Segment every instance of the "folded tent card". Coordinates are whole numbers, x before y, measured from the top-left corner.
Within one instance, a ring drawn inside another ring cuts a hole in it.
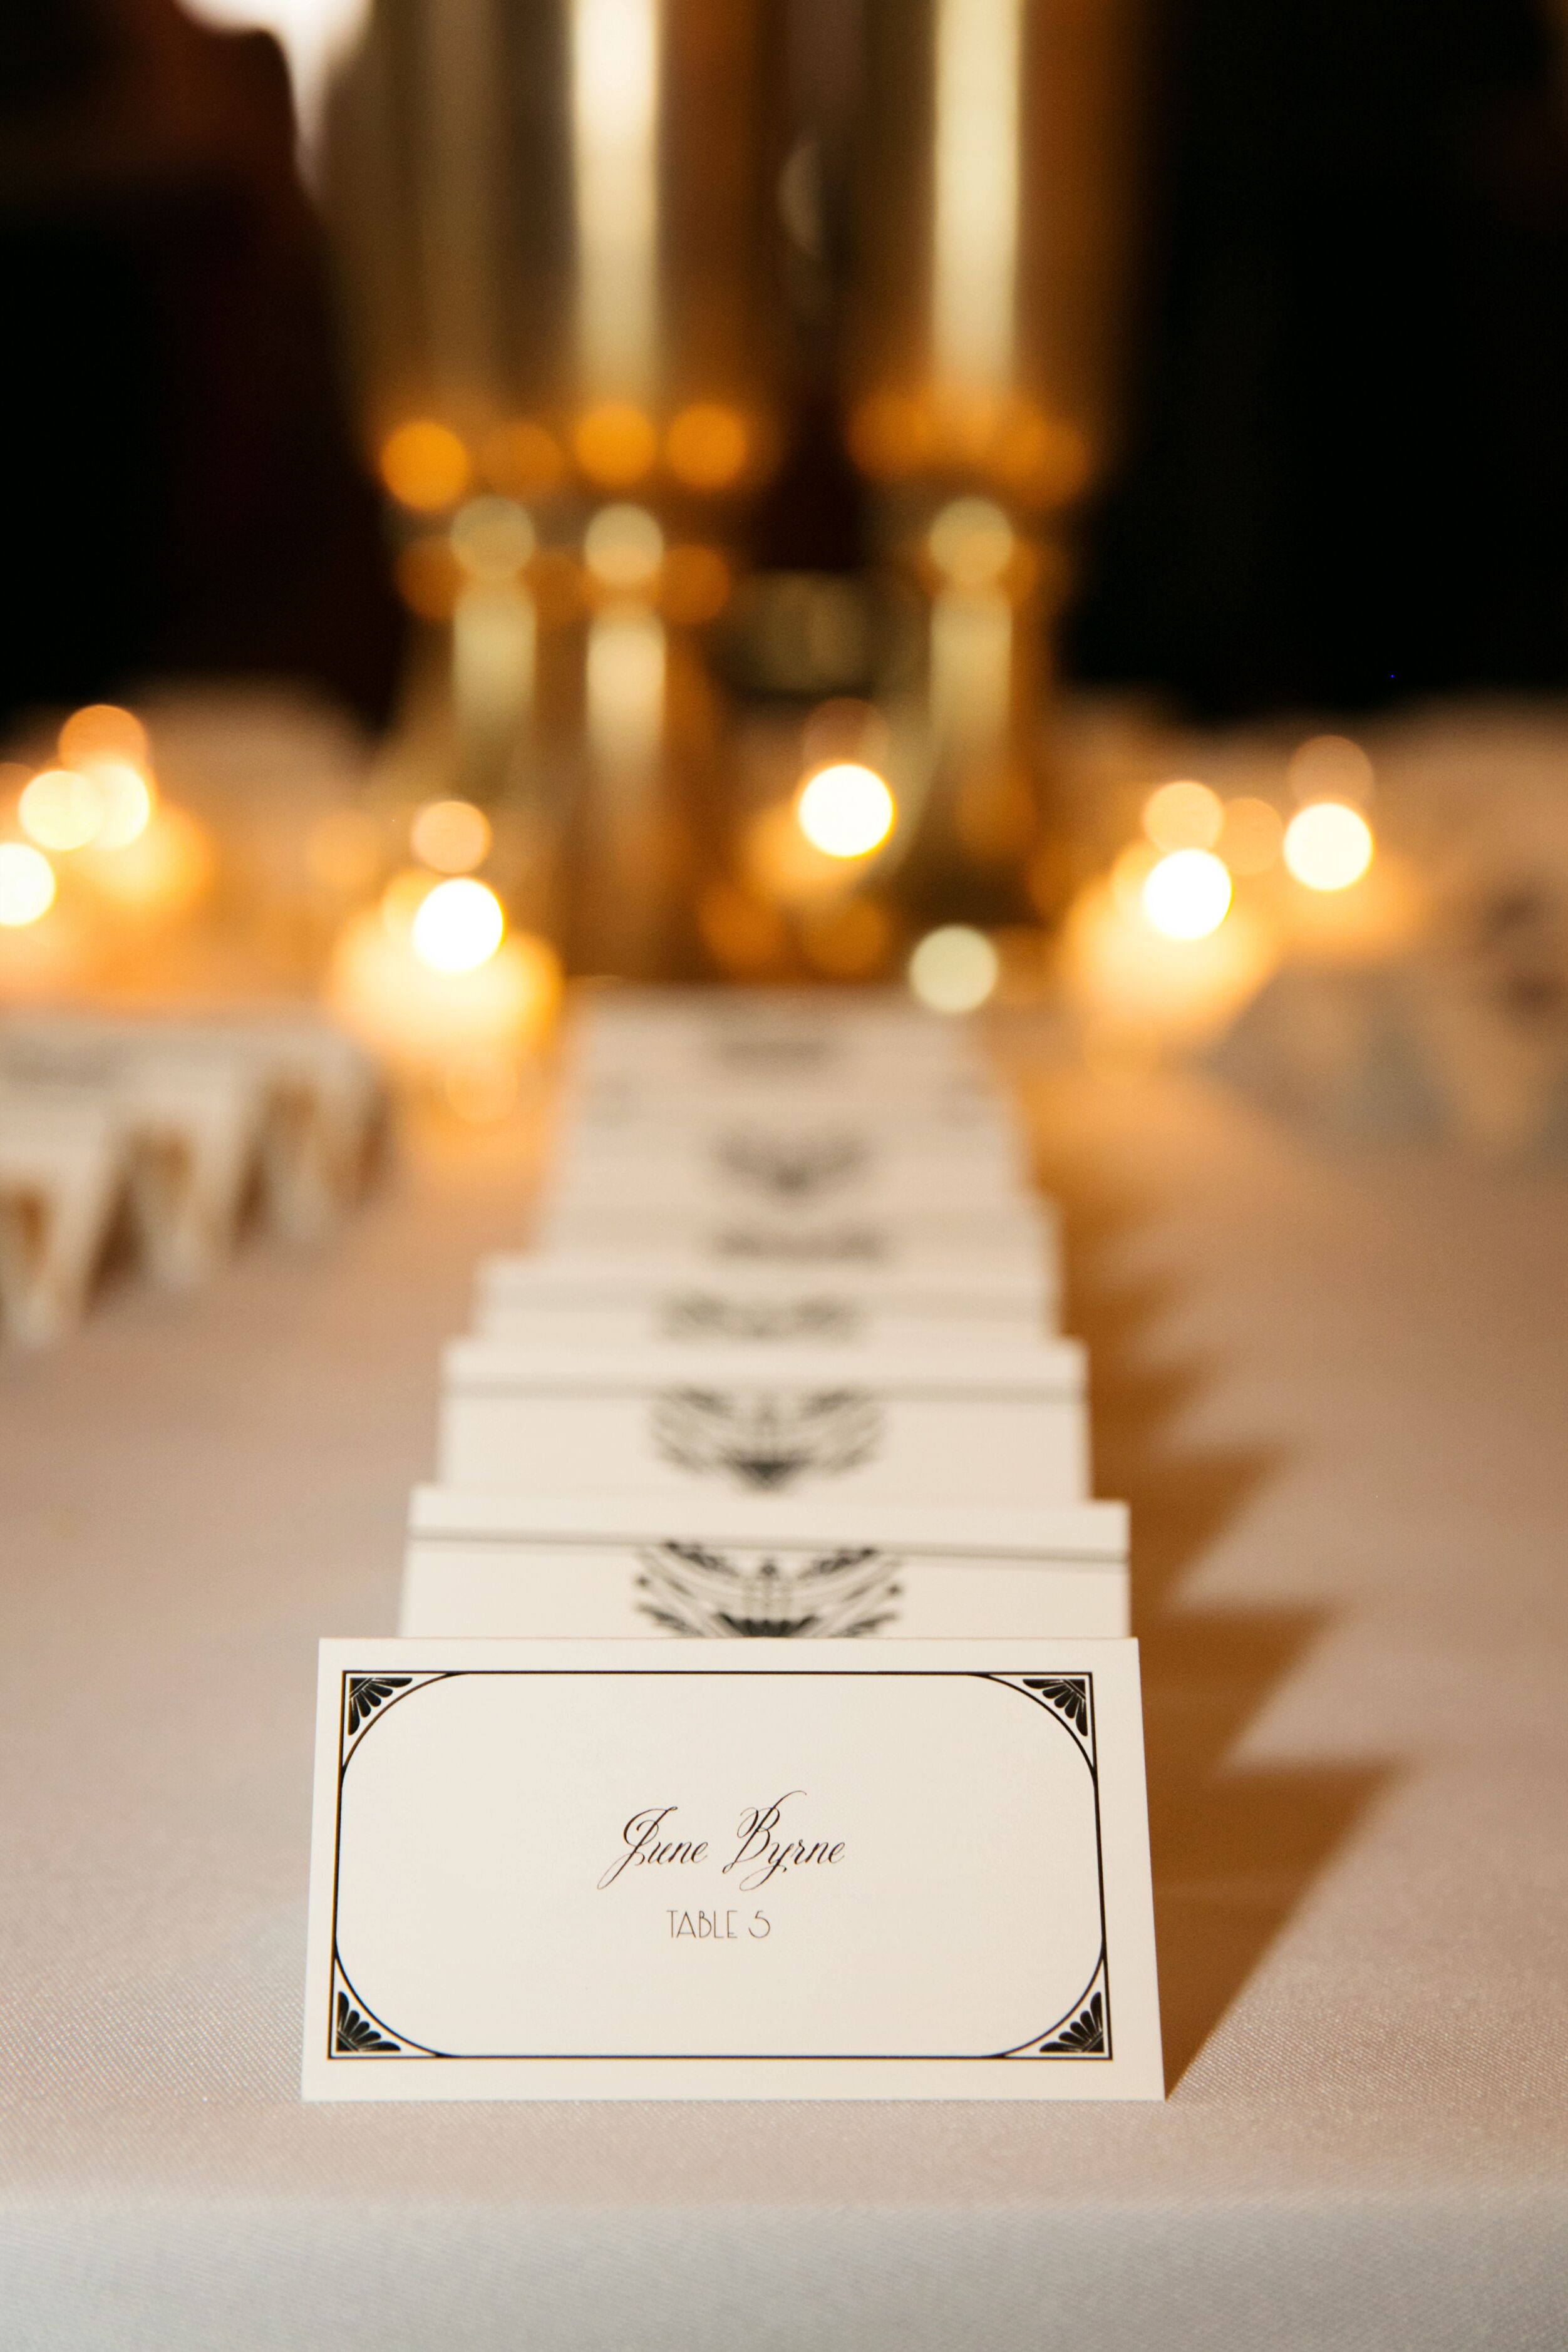
[[[1036,1340],[1056,1329],[1059,1294],[1053,1265],[1014,1270],[935,1265],[919,1277],[900,1276],[878,1265],[806,1266],[752,1263],[684,1269],[657,1256],[637,1256],[608,1268],[591,1252],[492,1255],[479,1268],[473,1314],[474,1337],[576,1348],[644,1347],[662,1342],[737,1341],[776,1348],[782,1354],[813,1345],[846,1350],[896,1349],[942,1354],[956,1345],[999,1349]]]
[[[365,1055],[345,1036],[305,1013],[237,1010],[219,1018],[16,1011],[0,1020],[0,1303],[10,1335],[30,1341],[53,1340],[79,1318],[110,1234],[121,1221],[145,1269],[163,1285],[183,1287],[204,1279],[228,1249],[253,1192],[274,1228],[297,1238],[316,1236],[358,1195],[382,1110],[380,1079]]]
[[[1127,1511],[1120,1503],[1092,1502],[1024,1509],[966,1504],[963,1508],[738,1495],[672,1504],[601,1496],[556,1499],[429,1486],[416,1489],[411,1504],[399,1627],[401,1635],[630,1638],[653,1634],[695,1638],[950,1638],[1059,1635],[1118,1638],[1128,1633]]]
[[[1163,2095],[1135,1643],[1129,1642],[323,1643],[320,1685],[303,2090],[312,2099],[764,2098],[1142,2099]]]
[[[696,1491],[807,1493],[829,1487],[844,1496],[896,1501],[1042,1504],[1081,1501],[1090,1492],[1083,1349],[1069,1339],[1021,1342],[1007,1351],[921,1359],[899,1350],[858,1353],[852,1363],[826,1349],[800,1349],[784,1362],[764,1344],[580,1350],[465,1339],[445,1350],[438,1454],[441,1483],[524,1494],[576,1490],[591,1495],[688,1496]]]

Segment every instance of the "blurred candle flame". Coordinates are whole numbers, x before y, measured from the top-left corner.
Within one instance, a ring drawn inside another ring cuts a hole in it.
[[[38,920],[53,905],[58,890],[53,866],[40,850],[26,843],[0,843],[0,924],[9,929],[24,928]]]

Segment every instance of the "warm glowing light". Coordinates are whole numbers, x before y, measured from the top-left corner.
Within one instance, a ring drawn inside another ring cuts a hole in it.
[[[471,580],[458,597],[453,614],[452,663],[453,698],[460,741],[471,745],[479,739],[500,740],[520,724],[531,707],[536,676],[538,625],[536,607],[530,591],[510,580]]]
[[[913,995],[929,1010],[946,1014],[963,1014],[977,1010],[994,993],[1000,973],[1000,960],[992,942],[982,933],[967,926],[951,925],[931,931],[916,945],[908,963],[908,979]]]
[[[442,1088],[447,1103],[459,1118],[472,1125],[489,1125],[506,1117],[518,1104],[521,1089],[517,1055],[501,1049],[468,1051],[455,1057],[443,1073]]]
[[[1200,1043],[1221,1033],[1277,968],[1279,953],[1279,931],[1258,910],[1239,903],[1213,931],[1198,939],[1173,939],[1154,929],[1140,907],[1127,911],[1101,881],[1087,885],[1076,895],[1060,929],[1057,967],[1068,1001],[1075,1003],[1109,1052],[1091,1058],[1145,1066],[1163,1041]]]
[[[946,755],[970,764],[997,756],[1012,707],[1015,639],[1014,614],[1008,597],[997,587],[952,587],[935,595],[931,607],[928,648],[928,699],[931,731]]]
[[[126,760],[104,759],[93,761],[87,772],[100,795],[102,814],[91,844],[96,850],[119,850],[141,839],[147,830],[156,805],[156,794],[150,779]]]
[[[438,512],[457,504],[469,485],[471,470],[468,451],[461,438],[448,427],[434,420],[421,419],[405,423],[389,435],[380,452],[381,476],[389,492],[402,504],[416,512]]]
[[[705,402],[691,404],[679,412],[670,424],[666,438],[666,457],[670,472],[690,488],[701,490],[721,489],[735,481],[743,471],[751,450],[745,420],[734,411],[720,404]]]
[[[195,815],[182,808],[166,804],[153,807],[150,818],[132,839],[109,844],[103,832],[82,854],[79,870],[100,896],[130,914],[172,918],[193,907],[207,890],[216,872],[216,848],[210,834]]]
[[[1005,571],[1016,551],[1015,530],[1004,510],[992,500],[973,496],[952,501],[937,515],[929,530],[927,544],[933,562],[954,587],[973,589],[993,586]]]
[[[34,776],[22,792],[17,808],[18,820],[30,840],[44,849],[68,853],[86,846],[98,834],[105,815],[105,798],[93,776],[68,768],[47,769]]]
[[[445,799],[427,803],[416,812],[409,833],[413,852],[427,866],[446,875],[465,875],[482,864],[491,845],[491,826],[482,809],[461,799]]]
[[[584,553],[588,571],[605,586],[624,592],[645,588],[657,576],[664,557],[664,538],[658,523],[647,509],[629,504],[616,504],[604,508],[593,517],[584,534]]]
[[[469,500],[456,513],[450,530],[450,541],[457,562],[470,578],[487,583],[510,581],[527,565],[535,551],[536,534],[528,511],[510,498],[487,496]]]
[[[657,337],[658,151],[659,0],[573,0],[571,25],[572,104],[578,263],[578,341],[584,378],[592,388],[642,388],[651,372]]]
[[[668,649],[665,630],[657,614],[640,603],[616,603],[596,614],[589,628],[585,656],[584,689],[586,730],[594,755],[602,767],[629,779],[647,774],[658,757],[663,738],[668,677]]]
[[[372,0],[186,0],[188,13],[202,22],[250,34],[259,26],[275,36],[287,58],[296,121],[305,155],[307,180],[313,180],[323,124],[322,119],[335,71],[353,54],[365,28]]]
[[[383,892],[377,911],[382,928],[389,938],[406,944],[411,935],[414,920],[433,887],[428,870],[404,869],[391,877]]]
[[[896,804],[888,785],[874,771],[858,762],[844,761],[821,770],[803,785],[796,803],[796,816],[800,830],[814,846],[830,857],[850,859],[866,856],[886,839],[895,821]]]
[[[512,499],[527,499],[549,491],[560,484],[565,470],[564,456],[553,435],[543,425],[520,418],[496,426],[485,436],[479,450],[480,469],[486,483],[494,490]]]
[[[415,953],[432,970],[448,974],[470,971],[488,962],[500,946],[505,926],[503,911],[495,894],[483,884],[470,878],[456,878],[440,883],[426,895],[414,918],[411,937]]]
[[[1331,892],[1348,888],[1365,874],[1374,853],[1373,832],[1358,810],[1338,802],[1318,802],[1300,810],[1284,834],[1283,855],[1286,866],[1296,880],[1314,891]]]
[[[102,758],[123,761],[136,767],[145,766],[150,747],[145,728],[132,713],[117,706],[100,704],[85,707],[73,714],[60,729],[58,749],[63,764],[79,768],[84,763]]]
[[[1160,859],[1145,878],[1142,894],[1142,909],[1152,926],[1170,940],[1189,940],[1203,939],[1217,929],[1229,911],[1233,892],[1231,876],[1223,862],[1205,849],[1185,847]]]
[[[1161,856],[1147,840],[1140,839],[1123,849],[1112,866],[1110,878],[1110,895],[1119,913],[1125,919],[1139,917],[1142,914],[1142,895],[1145,885]]]
[[[698,544],[680,544],[670,549],[665,558],[660,583],[660,606],[666,617],[678,626],[700,627],[716,619],[727,605],[731,589],[731,568],[718,551]]]
[[[1285,825],[1278,812],[1268,802],[1251,796],[1242,796],[1224,803],[1223,825],[1218,846],[1232,873],[1238,876],[1251,876],[1266,872],[1280,856]]]
[[[1156,789],[1145,804],[1142,820],[1144,833],[1158,850],[1168,853],[1192,848],[1212,849],[1219,838],[1225,821],[1224,804],[1211,789],[1200,782],[1181,779]]]
[[[935,169],[931,340],[935,373],[946,381],[994,384],[1007,380],[1014,351],[1019,165],[1019,107],[1023,0],[938,0],[935,68]]]
[[[53,866],[38,849],[21,843],[0,843],[0,924],[11,929],[30,925],[45,914],[55,900],[57,886]]]
[[[1369,798],[1373,783],[1373,764],[1364,751],[1352,740],[1336,734],[1311,738],[1299,747],[1289,763],[1288,781],[1298,802],[1333,801],[1358,804]]]
[[[451,1075],[499,1056],[517,1062],[547,1032],[558,1006],[561,989],[560,963],[549,943],[524,932],[509,937],[485,962],[467,971],[437,971],[418,958],[407,935],[394,937],[372,909],[351,918],[336,943],[326,981],[328,999],[339,1013],[395,1070],[410,1077],[436,1083],[452,1099]],[[498,1076],[487,1092],[495,1099],[502,1090]]]
[[[650,473],[658,455],[658,438],[652,421],[641,409],[627,402],[606,402],[588,411],[578,422],[574,436],[574,452],[582,472],[590,479],[608,488],[626,488]]]

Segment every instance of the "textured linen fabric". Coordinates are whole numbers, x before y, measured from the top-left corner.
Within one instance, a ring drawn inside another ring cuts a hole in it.
[[[58,1353],[0,1356],[0,2341],[5,2352],[586,2347],[1072,2346],[1098,2352],[1559,2352],[1568,2338],[1568,1845],[1565,1842],[1568,1181],[1431,1154],[1334,1154],[1194,1078],[1121,1085],[1025,1074],[1045,1175],[1068,1209],[1069,1323],[1091,1343],[1100,1489],[1132,1501],[1137,1629],[1142,1636],[1169,2102],[1164,2107],[742,2105],[306,2108],[297,2098],[316,1637],[391,1630],[407,1486],[431,1466],[438,1341],[461,1325],[475,1255],[522,1233],[530,1144],[523,1135],[412,1147],[361,1217],[315,1257],[258,1241],[195,1298],[121,1291]]]

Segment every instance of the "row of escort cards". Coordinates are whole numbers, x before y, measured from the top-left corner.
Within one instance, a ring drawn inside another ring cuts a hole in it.
[[[1032,1188],[1026,1140],[968,1030],[875,995],[605,990],[576,1018],[531,1246],[479,1265],[470,1331],[444,1352],[436,1480],[413,1494],[397,1638],[321,1643],[303,2092],[308,2098],[1157,2098],[1163,2095],[1137,1658],[1129,1626],[1126,1507],[1092,1497],[1084,1349],[1061,1333],[1058,1225]]]
[[[1031,1192],[1024,1141],[963,1030],[897,1009],[780,1019],[776,999],[703,1010],[642,996],[608,1002],[584,1024],[563,1096],[562,1130],[530,1253],[492,1257],[479,1268],[473,1332],[445,1351],[437,1483],[414,1494],[400,1629],[405,1635],[885,1634],[922,1637],[1128,1632],[1127,1516],[1123,1505],[1091,1500],[1084,1349],[1058,1334],[1058,1238],[1054,1213]]]

